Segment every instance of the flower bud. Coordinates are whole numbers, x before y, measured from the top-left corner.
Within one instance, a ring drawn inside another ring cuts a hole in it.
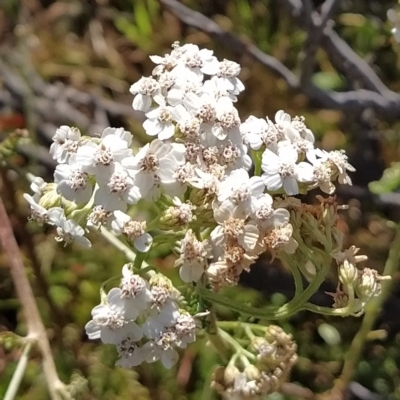
[[[379,295],[381,291],[381,286],[380,281],[384,279],[390,279],[390,277],[383,277],[379,275],[377,271],[369,268],[364,268],[366,269],[362,270],[358,280],[355,288],[357,296],[361,301],[366,302],[370,299]]]
[[[179,205],[170,207],[166,210],[164,212],[159,221],[159,228],[168,230],[169,229],[173,229],[178,228],[178,229],[182,226],[186,225],[197,218],[193,215],[193,211],[196,207],[189,203],[182,203]]]
[[[324,222],[326,226],[332,227],[336,224],[337,216],[336,205],[334,204],[325,203],[325,207],[322,216],[323,222]]]
[[[216,391],[221,394],[226,390],[225,379],[224,375],[225,373],[226,368],[222,366],[217,366],[212,374],[210,386]]]
[[[233,365],[229,365],[225,368],[224,375],[224,381],[225,387],[233,386],[235,380],[240,373],[239,369],[235,366]]]
[[[151,293],[153,297],[153,306],[161,307],[170,299],[177,299],[179,292],[175,288],[172,283],[170,279],[159,273],[152,276],[149,281]]]
[[[61,199],[61,195],[57,192],[56,187],[58,186],[54,183],[48,183],[43,189],[43,194],[38,203],[38,204],[47,209],[49,209],[53,207],[59,207],[60,205]],[[71,202],[65,201],[69,204]]]
[[[257,381],[260,377],[261,374],[259,369],[254,365],[252,364],[250,364],[246,366],[244,370],[244,374],[246,375],[248,381]]]
[[[339,265],[338,270],[338,276],[339,280],[344,286],[353,285],[355,284],[358,278],[359,272],[359,271],[356,266],[352,263],[351,263],[346,259]]]
[[[195,188],[191,190],[189,196],[189,200],[193,205],[197,206],[201,206],[205,204],[206,203],[207,193],[206,191],[202,189],[197,189]]]

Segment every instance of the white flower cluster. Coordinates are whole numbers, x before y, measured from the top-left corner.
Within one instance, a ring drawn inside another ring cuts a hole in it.
[[[286,112],[278,111],[273,121],[252,116],[242,123],[235,105],[239,93],[245,89],[239,77],[240,65],[230,60],[218,61],[213,52],[191,44],[174,44],[170,55],[150,57],[156,65],[150,77],[144,77],[132,85],[133,109],[144,111],[146,119],[142,127],[153,140],[137,151],[133,151],[133,135],[122,128],[107,128],[98,136],[82,136],[78,129],[65,126],[60,127],[53,138],[50,153],[58,163],[54,175],[54,183],[47,184],[41,180],[35,180],[32,186],[34,196],[24,195],[32,209],[31,219],[56,226],[56,239],[66,244],[76,241],[85,246],[92,245],[85,235],[88,227],[109,228],[116,236],[122,236],[138,252],[148,252],[154,243],[151,234],[155,228],[166,237],[174,230],[174,248],[178,255],[176,263],[183,281],[190,283],[201,281],[216,290],[225,285],[236,285],[241,273],[248,270],[262,252],[269,251],[274,255],[279,251],[294,253],[298,244],[292,237],[292,227],[286,199],[317,187],[330,195],[334,190],[333,181],[352,184],[346,170],[354,171],[342,151],[327,152],[314,148],[314,136],[301,117],[291,118]],[[165,365],[171,365],[176,356],[174,348],[184,346],[193,339],[193,322],[190,316],[180,312],[173,300],[164,300],[155,307],[157,285],[153,287],[125,271],[124,282],[130,279],[144,287],[140,299],[123,287],[109,291],[107,303],[93,309],[93,319],[87,326],[89,336],[116,344],[121,357],[120,364],[125,366],[161,358]],[[154,204],[159,210],[158,220],[150,222],[131,218],[132,206],[143,200]],[[249,172],[253,164],[249,150],[254,154],[255,175]],[[138,319],[147,321],[140,325]]]
[[[86,333],[90,339],[100,339],[104,343],[116,345],[119,357],[116,365],[126,368],[130,368],[145,362],[151,363],[160,360],[166,368],[170,368],[178,361],[178,354],[175,348],[184,348],[195,339],[196,324],[192,316],[184,311],[180,310],[176,298],[176,291],[169,280],[163,276],[155,275],[148,281],[131,271],[128,264],[123,267],[123,276],[119,288],[114,288],[110,290],[104,302],[92,309],[92,320],[86,324]]]
[[[297,245],[291,237],[292,228],[289,222],[289,213],[286,209],[275,207],[271,194],[282,193],[289,195],[298,195],[300,184],[303,192],[319,186],[324,192],[331,194],[335,189],[333,182],[337,177],[340,183],[352,184],[346,170],[354,171],[343,152],[326,152],[314,148],[314,135],[305,125],[303,118],[292,118],[282,110],[276,113],[275,122],[251,116],[242,124],[235,106],[236,96],[245,88],[238,78],[240,70],[239,64],[226,60],[219,63],[210,50],[201,50],[192,43],[182,46],[174,45],[173,51],[164,57],[151,57],[157,65],[151,77],[143,78],[130,88],[134,96],[133,108],[146,112],[147,120],[142,124],[148,135],[155,136],[162,140],[176,139],[184,148],[185,162],[176,171],[174,175],[180,183],[182,190],[200,189],[205,194],[200,203],[204,209],[205,201],[213,212],[213,222],[217,224],[210,236],[210,241],[200,241],[189,230],[181,244],[180,255],[177,265],[181,266],[181,277],[185,282],[198,281],[205,271],[216,288],[228,284],[235,284],[243,270],[248,270],[258,255],[267,249],[274,251],[282,249],[292,253]],[[252,163],[248,153],[248,146],[255,151],[260,151],[262,175],[250,177],[249,172]],[[183,193],[175,188],[175,194]]]

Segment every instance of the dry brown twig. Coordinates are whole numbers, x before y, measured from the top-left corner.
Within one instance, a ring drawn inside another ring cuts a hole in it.
[[[6,255],[9,263],[11,276],[20,302],[22,305],[27,325],[28,334],[25,339],[36,344],[42,356],[42,366],[52,400],[58,400],[63,398],[62,394],[67,392],[66,386],[59,378],[57,372],[46,330],[43,324],[35,299],[30,283],[26,274],[20,250],[14,235],[11,223],[2,199],[0,196],[0,243],[3,251]]]
[[[314,104],[320,108],[334,109],[359,115],[367,108],[371,108],[388,121],[396,120],[400,114],[400,95],[386,87],[370,66],[355,53],[333,30],[329,23],[330,10],[325,17],[313,10],[312,15],[313,24],[309,23],[310,17],[307,13],[307,8],[302,0],[280,0],[280,4],[287,8],[301,28],[307,31],[316,27],[325,26],[321,34],[321,43],[336,66],[347,71],[350,81],[361,80],[366,88],[341,92],[322,90],[305,79],[302,80],[277,59],[263,52],[254,45],[246,43],[230,32],[226,31],[213,21],[202,14],[192,10],[176,0],[159,0],[163,6],[185,24],[208,34],[238,54],[247,54],[285,81],[289,89],[303,94]],[[329,10],[330,0],[326,0],[324,10]]]

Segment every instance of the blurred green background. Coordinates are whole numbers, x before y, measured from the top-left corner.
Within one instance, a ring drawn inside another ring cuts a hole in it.
[[[0,167],[4,184],[0,193],[7,206],[52,346],[60,378],[66,382],[75,381],[80,393],[76,398],[110,400],[114,399],[209,400],[216,396],[208,389],[211,372],[219,360],[211,347],[204,347],[204,338],[183,352],[177,366],[168,372],[159,365],[143,365],[132,371],[113,367],[116,357],[113,347],[87,341],[84,330],[92,309],[99,301],[99,288],[105,280],[120,273],[125,258],[99,237],[91,236],[94,246],[90,251],[73,246],[64,248],[55,242],[51,230],[27,223],[28,208],[21,196],[30,187],[21,175],[27,171],[51,181],[53,164],[46,154],[54,127],[64,124],[79,126],[84,133],[94,133],[100,125],[124,126],[133,133],[140,145],[148,140],[141,127],[141,115],[131,109],[130,85],[143,76],[150,75],[153,67],[148,55],[167,53],[173,41],[188,42],[213,49],[219,59],[228,58],[242,64],[241,78],[247,90],[239,97],[238,106],[242,121],[249,115],[273,117],[280,108],[293,115],[303,115],[316,136],[319,146],[327,150],[345,148],[357,170],[353,177],[355,189],[339,191],[339,202],[349,204],[349,210],[341,214],[340,227],[346,234],[346,245],[354,244],[370,257],[369,266],[382,271],[392,236],[386,221],[400,219],[400,203],[395,193],[400,186],[399,168],[395,167],[380,192],[395,192],[390,195],[371,194],[367,184],[380,178],[385,168],[400,159],[400,115],[394,123],[388,123],[376,116],[365,118],[336,110],[321,109],[302,94],[291,92],[283,81],[244,53],[239,55],[232,49],[183,23],[156,0],[64,0],[0,0],[0,140],[16,129],[27,128],[32,138],[7,159],[15,171]],[[307,36],[277,0],[205,0],[200,2],[185,0],[184,4],[208,17],[244,41],[275,57],[297,74],[300,68],[301,52]],[[346,352],[360,324],[360,318],[340,319],[326,318],[303,312],[291,319],[280,323],[286,331],[292,333],[299,346],[299,359],[290,379],[318,394],[328,390],[340,373]],[[391,36],[385,13],[395,2],[376,0],[342,1],[334,17],[336,31],[357,53],[370,63],[386,85],[395,92],[400,90],[400,49]],[[400,295],[399,274],[393,277],[393,293],[387,301],[355,372],[354,380],[381,398],[400,399]],[[4,254],[0,250],[0,329],[3,345],[0,349],[0,399],[4,394],[21,352],[17,345],[3,333],[10,330],[24,336],[25,328]],[[255,304],[281,303],[283,298],[290,295],[291,280],[279,266],[260,260],[251,277],[245,277],[244,286],[233,289],[235,295]],[[318,49],[312,82],[321,89],[341,91],[357,88],[358,83],[337,71],[323,49]],[[40,369],[40,356],[33,352],[17,399],[46,399],[48,395]],[[164,248],[156,264],[167,275],[176,280],[172,258]],[[6,96],[14,84],[20,84],[20,97]],[[356,385],[350,392],[349,398],[362,398]],[[221,309],[221,317],[237,319],[237,315]],[[59,108],[56,116],[48,106],[49,98]],[[281,394],[273,394],[270,399],[296,398]],[[334,274],[326,290],[334,288]],[[322,2],[314,1],[314,6],[318,8]]]

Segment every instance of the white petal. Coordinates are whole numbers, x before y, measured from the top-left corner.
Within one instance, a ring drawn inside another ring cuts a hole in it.
[[[179,360],[179,356],[177,352],[173,349],[169,349],[167,350],[162,352],[161,356],[161,360],[164,367],[168,369],[172,368],[177,362]]]
[[[289,211],[283,208],[279,208],[274,211],[273,220],[273,225],[276,227],[280,226],[289,221],[290,215]]]
[[[296,177],[286,177],[283,181],[283,187],[285,191],[288,195],[295,195],[299,193],[298,183],[297,182],[295,178]]]
[[[149,111],[151,107],[152,101],[151,97],[147,95],[137,94],[134,98],[132,104],[132,108],[135,110],[145,112]]]
[[[309,164],[305,162],[300,162],[296,167],[295,171],[295,175],[298,181],[301,182],[312,182],[314,177],[313,171],[313,167]]]
[[[90,240],[83,236],[75,236],[74,239],[74,241],[78,243],[80,245],[87,248],[90,248],[92,245],[90,241]]]
[[[266,186],[268,190],[274,191],[280,189],[282,186],[283,181],[281,176],[279,174],[275,174],[271,175],[264,174],[260,177],[262,177]]]
[[[93,320],[90,320],[85,326],[85,330],[87,335],[90,340],[100,339],[101,331],[100,326],[96,325]]]
[[[244,231],[245,231],[243,236],[238,238],[238,242],[242,245],[244,249],[248,251],[253,250],[257,242],[259,236],[259,232],[258,228],[254,225],[247,225],[244,227]]]
[[[138,251],[143,252],[147,252],[150,248],[152,244],[153,239],[150,234],[146,233],[144,233],[134,241],[134,245]]]

